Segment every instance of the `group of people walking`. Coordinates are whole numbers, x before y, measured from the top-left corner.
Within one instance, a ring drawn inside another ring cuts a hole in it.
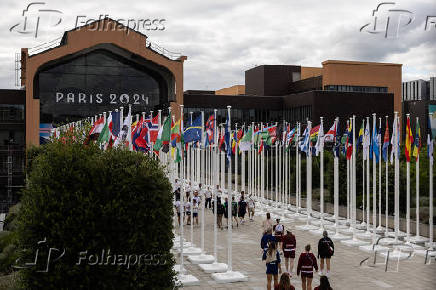
[[[291,284],[290,279],[293,274],[294,262],[296,254],[296,237],[289,228],[285,230],[284,225],[280,223],[280,219],[276,219],[276,224],[272,222],[270,213],[267,213],[262,225],[263,234],[261,240],[261,248],[263,252],[262,259],[266,262],[267,285],[267,289],[270,290],[272,281],[274,285],[274,289],[286,290],[295,289]],[[314,290],[331,289],[328,277],[330,273],[330,260],[334,253],[334,244],[328,236],[327,231],[323,231],[323,236],[318,243],[318,257],[320,261],[319,273],[320,277],[320,285]],[[297,276],[301,276],[302,286],[302,290],[312,290],[312,282],[314,271],[318,272],[318,265],[317,258],[311,251],[311,245],[307,244],[299,257],[296,272]],[[285,271],[282,271],[282,255],[284,259]],[[324,272],[324,263],[327,269]],[[279,283],[279,274],[281,274]]]

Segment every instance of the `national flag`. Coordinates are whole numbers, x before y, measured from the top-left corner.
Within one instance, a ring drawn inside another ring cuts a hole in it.
[[[222,131],[222,127],[219,133],[219,139],[218,144],[219,142],[219,147],[220,151],[225,151],[225,137]]]
[[[334,142],[336,138],[336,119],[333,124],[326,134],[325,134],[324,138],[324,142]]]
[[[388,158],[389,140],[389,127],[388,120],[386,120],[386,126],[384,136],[382,151],[384,161],[387,162]]]
[[[324,138],[323,123],[321,123],[319,127],[317,137],[317,141],[315,145],[315,155],[318,156],[320,151],[322,151],[324,147]]]
[[[339,131],[339,119],[336,119],[335,122],[335,143],[333,151],[334,151],[334,155],[335,157],[339,157],[340,152],[341,138]]]
[[[184,142],[187,143],[196,142],[201,141],[202,123],[201,115],[200,115],[191,123],[189,125],[185,130],[184,133]]]
[[[413,141],[413,137],[410,124],[410,116],[407,116],[406,134],[405,145],[405,151],[406,161],[409,162],[410,162],[411,153],[412,148],[411,148]]]
[[[427,133],[427,155],[430,161],[431,166],[433,163],[433,152],[434,142],[432,134],[431,116],[429,114],[428,118]]]
[[[358,138],[356,144],[356,152],[358,152],[359,146],[362,142],[363,144],[364,130],[365,132],[364,122],[364,118],[362,121],[362,124],[359,130]]]
[[[237,137],[237,132],[235,132],[237,131],[233,132],[232,137],[232,154],[235,155],[236,153]]]
[[[318,135],[319,129],[320,129],[320,125],[318,125],[314,127],[310,130],[310,139],[311,141],[315,141]]]
[[[231,160],[232,148],[231,142],[232,142],[231,130],[230,117],[230,112],[227,112],[226,122],[225,126],[225,130],[224,139],[226,147],[227,159],[229,161]]]
[[[207,145],[205,146],[214,144],[215,132],[214,133],[215,127],[215,117],[213,113],[208,119],[206,122],[205,127],[206,138],[206,142],[204,143]]]
[[[162,149],[163,152],[166,153],[169,151],[169,144],[171,133],[171,118],[169,115],[165,120],[163,125],[160,129],[157,137],[156,142],[153,148],[154,151],[159,151]]]
[[[121,146],[119,145],[129,146],[129,129],[131,125],[131,113],[129,109],[129,112],[127,116],[124,120],[119,136],[114,143],[113,147]]]
[[[156,115],[156,116],[152,118],[151,122],[148,123],[148,129],[150,137],[150,140],[153,144],[156,143],[157,138],[159,131],[159,114]]]
[[[369,120],[366,124],[366,126],[363,137],[363,160],[367,160],[369,153],[369,151],[371,143],[370,131],[369,124]]]
[[[390,158],[390,162],[393,163],[394,157],[394,155],[396,159],[399,159],[400,153],[400,140],[399,142],[400,135],[400,131],[398,121],[398,117],[394,119],[393,126],[393,130],[391,140],[392,148]]]
[[[249,151],[251,147],[252,142],[253,130],[251,126],[250,126],[247,132],[242,138],[240,141],[239,148],[240,151]]]
[[[172,148],[176,148],[177,147],[177,143],[180,143],[181,135],[181,131],[180,133],[181,127],[181,119],[180,119],[172,125],[171,130],[171,146]]]
[[[310,136],[309,132],[308,127],[306,127],[302,135],[303,138],[301,142],[300,140],[300,151],[305,152],[307,155],[309,152],[309,148]]]
[[[417,162],[419,157],[419,152],[421,148],[421,138],[419,121],[418,118],[416,122],[415,134],[415,138],[413,146],[413,155],[416,159]]]
[[[147,123],[152,121],[149,119],[147,119],[142,122],[142,124],[139,136],[135,139],[134,144],[135,148],[139,151],[145,152],[145,153],[150,151],[151,143],[150,145],[149,135],[149,131]]]
[[[376,159],[376,163],[378,163],[380,158],[379,145],[379,141],[377,129],[375,122],[374,123],[371,142],[370,151],[370,158],[372,159],[374,154]]]
[[[109,115],[100,134],[99,135],[97,142],[98,144],[103,145],[101,144],[106,145],[109,143],[110,137],[109,123],[112,122],[112,115]]]
[[[139,121],[134,122],[132,125],[132,131],[131,136],[132,134],[132,140],[133,150],[135,151],[139,151],[139,147],[137,146],[136,141],[139,137],[141,133],[142,129],[142,126],[144,121],[142,117],[141,117]]]
[[[264,143],[262,139],[261,138],[260,143],[258,150],[258,154],[260,154],[262,151],[264,147]]]
[[[347,136],[346,151],[346,156],[347,160],[350,160],[352,155],[353,149],[353,130],[355,129],[351,127],[353,127],[351,122],[350,122]]]
[[[105,124],[104,119],[104,117],[100,117],[102,118],[96,119],[98,120],[94,122],[93,126],[92,126],[90,131],[89,136],[97,134],[100,134],[103,129]]]
[[[295,126],[291,131],[287,133],[286,141],[288,145],[291,144],[291,143],[295,137],[297,129]]]

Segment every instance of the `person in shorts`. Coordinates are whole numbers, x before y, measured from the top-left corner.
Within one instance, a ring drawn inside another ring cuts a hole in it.
[[[274,287],[275,289],[278,285],[278,274],[281,274],[281,267],[280,265],[281,261],[279,251],[277,250],[277,246],[275,242],[270,242],[268,248],[264,253],[262,258],[266,263],[267,286],[267,290],[271,290],[271,282],[274,278]]]
[[[295,257],[296,241],[295,237],[292,233],[290,229],[286,230],[286,234],[282,237],[282,248],[285,260],[285,268],[287,272],[292,273],[293,271],[294,261]]]
[[[320,258],[320,275],[324,275],[323,273],[324,267],[324,261],[327,269],[325,275],[329,276],[330,272],[330,260],[334,253],[334,244],[332,240],[328,237],[328,232],[324,230],[323,233],[323,238],[320,239],[318,245],[318,258]]]
[[[312,288],[313,271],[314,269],[318,272],[318,267],[316,258],[313,253],[310,252],[311,248],[310,244],[309,244],[305,246],[305,252],[301,253],[299,259],[297,269],[297,276],[298,274],[299,276],[301,272],[302,288],[304,290],[311,290]]]
[[[193,209],[192,207],[193,214],[193,218],[195,223],[193,224],[198,225],[198,212],[199,206],[196,199],[193,199]]]
[[[274,237],[275,235],[276,240],[278,243],[279,248],[281,247],[282,237],[284,233],[284,225],[280,223],[280,219],[278,218],[276,219],[276,223],[273,227]]]
[[[240,219],[240,223],[242,224],[246,221],[244,219],[245,217],[247,204],[245,200],[243,195],[241,195],[240,200],[238,204],[238,215]]]

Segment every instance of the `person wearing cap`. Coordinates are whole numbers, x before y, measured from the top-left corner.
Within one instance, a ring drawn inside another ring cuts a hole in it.
[[[282,241],[282,248],[285,260],[285,267],[286,271],[292,273],[293,271],[294,262],[295,256],[296,243],[296,239],[294,235],[292,233],[290,229],[286,229],[286,235],[283,236]]]
[[[278,247],[280,248],[281,246],[282,238],[284,231],[284,225],[281,224],[279,218],[276,219],[276,223],[273,227],[274,237],[275,235],[276,240],[278,243]]]

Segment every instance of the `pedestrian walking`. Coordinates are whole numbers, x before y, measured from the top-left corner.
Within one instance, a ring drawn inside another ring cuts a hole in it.
[[[323,232],[323,237],[319,240],[318,247],[318,258],[320,258],[320,275],[324,275],[324,261],[327,269],[325,275],[329,277],[330,271],[330,260],[334,253],[334,244],[332,240],[328,237],[328,233],[325,229]]]
[[[198,225],[198,215],[199,205],[196,199],[194,199],[193,202],[193,217],[195,222],[194,224]]]
[[[205,208],[209,208],[209,209],[211,208],[211,204],[212,194],[208,187],[205,191]]]
[[[296,239],[294,235],[292,233],[290,229],[286,230],[286,235],[283,236],[282,245],[283,252],[285,260],[285,268],[287,272],[292,273],[293,271],[294,262],[295,256],[296,243]]]
[[[312,286],[313,272],[314,268],[317,272],[318,270],[317,262],[316,258],[313,253],[310,252],[311,248],[310,244],[309,244],[305,246],[305,252],[301,253],[299,259],[297,269],[297,275],[301,275],[300,274],[301,271],[302,289],[305,290],[312,290]]]
[[[275,235],[276,240],[278,243],[278,247],[281,248],[282,237],[284,232],[284,225],[281,224],[279,218],[276,219],[276,223],[273,227],[274,237]]]
[[[238,228],[238,221],[237,217],[238,211],[238,204],[235,200],[234,196],[232,196],[232,205],[231,203],[232,209],[231,207],[232,215],[232,226],[233,224],[233,220],[235,220]]]
[[[327,276],[321,276],[320,279],[320,285],[314,288],[314,290],[332,290],[332,288],[331,287]]]
[[[273,223],[271,219],[271,216],[269,212],[267,212],[266,215],[266,219],[263,221],[262,226],[263,232],[265,232],[269,230],[271,230],[272,232],[273,227]]]
[[[246,221],[244,220],[247,209],[247,204],[245,200],[243,195],[241,195],[240,200],[238,204],[238,215],[240,219],[240,223],[242,224]]]
[[[186,202],[185,203],[184,207],[186,215],[186,220],[187,218],[186,224],[189,225],[190,225],[191,221],[191,201],[189,197],[188,197]]]
[[[222,220],[223,216],[225,213],[225,208],[223,204],[221,202],[221,197],[217,197],[217,225],[221,230],[223,229],[222,224]]]
[[[270,228],[268,231],[264,232],[262,237],[261,240],[261,248],[264,253],[269,247],[269,244],[272,242],[276,242],[274,236],[272,235],[272,231]]]
[[[178,224],[180,227],[180,222],[181,208],[182,208],[180,200],[179,199],[177,200],[176,201],[174,205],[177,215],[178,219]]]
[[[285,272],[281,274],[280,280],[278,286],[273,289],[277,290],[295,290],[295,288],[291,283],[291,275],[287,272]]]
[[[277,287],[278,283],[278,274],[281,274],[281,268],[280,264],[281,262],[280,255],[277,249],[276,243],[275,242],[271,242],[266,252],[265,250],[262,258],[266,263],[267,285],[267,290],[271,290],[271,281],[274,280],[274,287]]]

